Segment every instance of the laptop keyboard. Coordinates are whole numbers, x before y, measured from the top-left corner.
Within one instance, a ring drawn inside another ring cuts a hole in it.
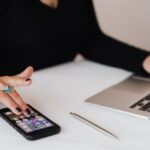
[[[143,98],[132,105],[131,104],[130,108],[142,111],[150,112],[150,94],[149,94]]]

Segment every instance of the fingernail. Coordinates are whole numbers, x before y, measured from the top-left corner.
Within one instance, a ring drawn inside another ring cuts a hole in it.
[[[26,109],[25,112],[27,115],[31,115],[31,113],[29,109]]]
[[[16,109],[18,113],[21,113],[21,109],[17,107]]]
[[[26,80],[26,81],[30,81],[32,79],[29,78],[27,79]]]

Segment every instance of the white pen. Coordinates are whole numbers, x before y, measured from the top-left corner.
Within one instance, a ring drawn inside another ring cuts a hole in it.
[[[98,131],[102,133],[108,137],[110,137],[114,139],[118,139],[118,137],[109,131],[105,129],[104,128],[99,126],[99,125],[96,124],[81,116],[75,113],[70,112],[70,115],[84,123],[89,126],[90,126]]]

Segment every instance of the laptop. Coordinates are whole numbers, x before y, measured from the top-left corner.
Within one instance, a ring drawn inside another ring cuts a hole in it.
[[[98,105],[112,109],[116,111],[119,111],[124,113],[127,114],[139,117],[146,119],[150,119],[150,80],[149,76],[137,75],[133,75],[131,76],[125,80],[113,86],[102,91],[86,100],[86,102]]]

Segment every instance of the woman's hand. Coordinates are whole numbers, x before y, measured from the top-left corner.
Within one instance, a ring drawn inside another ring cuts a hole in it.
[[[143,68],[144,68],[146,72],[150,73],[150,56],[146,57],[143,63]]]
[[[5,87],[10,86],[12,89],[13,90],[9,93],[8,94],[0,90],[0,102],[1,102],[11,110],[11,111],[17,115],[19,115],[23,113],[26,115],[30,115],[30,111],[27,105],[22,99],[15,89],[13,88],[16,87],[23,86],[27,86],[31,85],[32,81],[30,78],[33,72],[33,68],[31,67],[27,67],[23,72],[17,75],[13,76],[6,76],[0,77],[0,89],[4,89]]]
[[[50,7],[57,8],[58,6],[58,0],[40,0],[42,3]]]

